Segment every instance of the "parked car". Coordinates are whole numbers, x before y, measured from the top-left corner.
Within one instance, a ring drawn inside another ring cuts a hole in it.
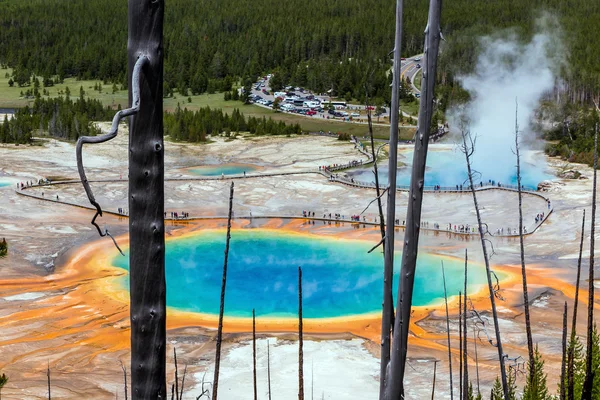
[[[316,111],[311,109],[312,110],[308,110],[306,113],[306,115],[311,116],[316,115],[317,113]]]
[[[422,65],[418,64],[417,63],[416,68],[420,69],[422,67],[420,66]]]
[[[360,117],[360,114],[355,112],[354,112],[350,114],[352,117]]]

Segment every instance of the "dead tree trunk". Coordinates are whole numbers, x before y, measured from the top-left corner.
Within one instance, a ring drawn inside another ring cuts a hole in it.
[[[257,400],[258,396],[257,395],[257,377],[256,356],[256,332],[255,313],[255,309],[252,310],[253,326],[253,382],[254,396],[254,400]]]
[[[459,291],[459,315],[458,313],[459,318],[458,322],[459,338],[459,399],[464,400],[463,385],[463,344],[462,321],[462,292]]]
[[[399,106],[399,90],[401,75],[401,61],[403,18],[403,0],[396,0],[395,36],[392,83],[392,92],[390,116],[389,158],[388,185],[386,218],[387,224],[385,229],[384,244],[384,288],[383,299],[381,356],[380,371],[380,400],[390,397],[386,393],[391,383],[387,381],[392,379],[390,374],[391,342],[392,316],[394,312],[392,293],[392,285],[394,262],[394,253],[396,186]],[[394,381],[398,378],[394,376]]]
[[[453,400],[453,381],[452,364],[451,345],[450,334],[449,315],[446,283],[444,266],[442,260],[442,270],[443,278],[444,294],[446,314],[447,337],[448,349],[449,372],[450,392],[451,400]]]
[[[434,400],[435,394],[436,377],[437,365],[437,364],[439,360],[434,360],[434,369],[433,376],[432,393],[431,400]]]
[[[584,240],[585,214],[585,208],[583,211],[581,235],[578,260],[577,268],[576,289],[575,293],[572,326],[569,345],[568,356],[568,365],[567,369],[568,381],[568,394],[569,400],[574,400],[574,348],[576,335],[577,325],[578,297],[579,297],[580,281],[582,257]]]
[[[530,315],[527,282],[526,266],[525,265],[523,227],[522,202],[522,193],[520,167],[519,138],[518,113],[518,103],[515,116],[515,147],[517,162],[517,175],[518,197],[519,221],[519,230],[520,252],[522,278],[523,292],[523,297],[525,320],[526,332],[528,351],[528,362],[529,372],[527,380],[532,384],[535,374],[535,364]]]
[[[270,364],[270,347],[268,339],[267,341],[267,361],[268,365],[267,365],[268,385],[268,394],[269,400],[271,400],[271,383]]]
[[[468,394],[468,381],[469,383],[468,374],[468,368],[467,329],[467,287],[468,269],[467,264],[468,262],[467,251],[465,248],[465,265],[464,286],[463,317],[463,330],[462,328],[463,336],[463,369],[464,367],[463,376],[463,395],[465,400],[467,400]]]
[[[404,377],[408,347],[408,338],[419,237],[425,168],[434,101],[434,92],[438,53],[441,34],[440,26],[441,0],[430,0],[428,23],[425,31],[424,60],[422,85],[425,89],[422,93],[411,176],[404,242],[399,287],[394,325],[390,365],[386,373],[386,400],[396,400],[404,397]],[[392,202],[388,202],[388,217],[386,235],[386,268],[393,268],[393,224],[395,213],[395,187],[390,186],[389,195]],[[392,174],[397,169],[397,161],[396,157],[397,145],[390,136],[390,185],[392,181]],[[395,73],[393,90],[398,90],[400,75]],[[395,62],[400,63],[400,49],[396,47]],[[399,111],[397,102],[391,106],[393,112]],[[392,126],[397,126],[397,119],[392,121]],[[395,173],[392,182],[395,186]]]
[[[477,343],[477,339],[475,329],[473,329],[474,343],[475,356],[476,370],[476,379],[478,396],[481,396],[480,387],[479,369],[478,360]]]
[[[166,287],[165,278],[164,199],[163,93],[163,53],[162,38],[164,6],[164,0],[148,1],[130,0],[128,10],[128,80],[133,88],[136,83],[132,81],[134,67],[139,59],[143,57],[147,59],[139,79],[140,96],[139,113],[130,117],[129,134],[129,190],[130,284],[131,344],[131,379],[133,399],[166,398]],[[130,88],[129,101],[132,107],[133,94]]]
[[[228,219],[226,239],[226,244],[224,254],[224,262],[222,282],[221,290],[219,318],[217,334],[216,352],[215,359],[215,371],[214,371],[212,400],[217,400],[218,396],[218,384],[220,364],[221,349],[223,325],[224,308],[226,287],[227,273],[228,258],[231,235],[230,235],[233,210],[234,183],[232,181],[230,188]]]
[[[566,389],[565,384],[566,370],[567,348],[567,301],[564,305],[563,323],[562,346],[561,372],[560,385],[560,400],[566,400]]]
[[[121,367],[123,372],[124,380],[124,388],[125,400],[129,399],[128,398],[128,391],[127,380],[127,376],[126,369],[122,362],[121,363]]]
[[[476,212],[479,234],[483,252],[491,304],[496,340],[496,347],[498,351],[502,387],[505,399],[509,399],[509,392],[505,366],[505,356],[503,349],[499,327],[498,318],[495,300],[496,296],[492,280],[492,272],[490,266],[486,243],[485,233],[487,229],[484,232],[484,226],[482,222],[473,180],[473,173],[471,167],[470,158],[474,151],[474,142],[468,133],[463,129],[462,133],[463,143],[463,148],[462,150],[465,154],[469,181],[474,203],[474,207]],[[467,144],[467,137],[469,135],[470,145]]]
[[[590,251],[588,286],[589,295],[588,300],[587,342],[586,355],[586,371],[583,389],[582,400],[591,400],[595,372],[592,367],[593,365],[593,344],[594,290],[594,273],[595,227],[596,205],[597,172],[598,150],[597,146],[598,138],[598,125],[596,124],[594,140],[594,167],[593,184],[592,205],[591,228]]]
[[[51,383],[50,372],[49,363],[48,361],[47,368],[47,378],[48,396],[48,400],[51,400]]]
[[[176,347],[173,348],[174,352],[174,356],[175,376],[175,383],[174,381],[175,389],[175,398],[178,399],[179,399],[179,395],[178,376],[178,368],[176,352]]]
[[[298,285],[299,289],[298,293],[299,305],[298,311],[299,323],[298,327],[299,333],[299,362],[298,360],[299,368],[299,393],[298,391],[299,400],[304,400],[304,389],[303,366],[303,327],[302,304],[302,271],[301,267],[298,267]]]
[[[184,368],[184,371],[182,379],[180,392],[179,399],[179,400],[183,400],[184,388],[185,380],[187,372],[187,363]]]

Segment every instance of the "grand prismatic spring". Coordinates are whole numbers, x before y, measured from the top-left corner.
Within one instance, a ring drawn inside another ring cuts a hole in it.
[[[295,318],[298,306],[297,289],[297,267],[302,265],[304,282],[303,303],[305,318],[326,318],[378,313],[382,296],[381,275],[383,266],[381,254],[377,252],[368,253],[372,243],[365,241],[329,238],[316,235],[295,234],[272,230],[250,229],[233,231],[228,263],[227,292],[227,314],[236,317],[249,317],[254,307],[261,316]],[[207,230],[193,235],[167,241],[166,258],[167,305],[180,310],[213,314],[218,314],[225,241],[224,231]],[[423,253],[419,258],[413,305],[418,306],[439,305],[443,300],[443,285],[441,271],[442,259],[446,268],[448,292],[455,295],[462,289],[464,262],[453,258],[443,258]],[[480,265],[470,265],[469,292],[478,292],[486,281],[485,268]],[[117,256],[112,260],[115,266],[128,269],[128,252],[125,257]],[[397,289],[399,267],[396,267],[394,282]],[[128,288],[128,280],[122,283]]]

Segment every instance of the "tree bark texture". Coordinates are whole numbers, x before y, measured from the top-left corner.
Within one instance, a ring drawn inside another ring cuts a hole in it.
[[[419,118],[416,136],[409,194],[409,203],[407,208],[405,233],[404,240],[395,319],[393,333],[390,366],[386,372],[386,400],[401,400],[404,396],[404,378],[408,346],[408,338],[418,247],[423,196],[424,178],[429,137],[434,101],[434,92],[439,44],[441,38],[440,21],[442,0],[430,0],[428,23],[425,32],[424,59],[422,83],[423,88],[419,113]],[[393,268],[393,224],[395,212],[395,200],[393,204],[388,204],[388,216],[386,236],[386,264]],[[392,159],[392,153],[396,153],[397,147],[390,136],[390,183],[392,183],[392,174],[397,168],[397,159]],[[393,88],[397,90],[400,74],[396,74]],[[400,63],[400,49],[396,48],[398,58],[395,57],[395,62]],[[389,196],[395,196],[395,187],[390,187]],[[392,104],[392,110],[397,110],[397,105]],[[397,125],[397,120],[391,122],[393,127]],[[394,186],[396,177],[394,173],[393,178]],[[391,231],[391,237],[387,236]]]
[[[212,389],[213,387],[212,400],[217,400],[218,392],[218,384],[220,365],[220,360],[222,340],[223,323],[225,299],[227,275],[228,258],[231,235],[231,223],[233,212],[234,183],[232,181],[230,188],[228,219],[226,239],[226,244],[224,254],[224,263],[222,280],[220,304],[219,320],[218,324],[215,363],[215,368]]]
[[[468,339],[467,330],[467,295],[468,273],[468,258],[467,251],[465,248],[465,263],[464,286],[463,317],[463,327],[462,331],[463,335],[463,394],[465,400],[467,400],[468,394],[469,379],[468,376],[468,360],[467,337]]]
[[[392,316],[394,311],[392,288],[394,261],[395,214],[396,192],[397,158],[399,112],[399,88],[401,81],[401,57],[403,22],[403,0],[396,0],[395,36],[392,83],[392,93],[390,115],[389,163],[386,222],[384,241],[384,280],[381,343],[380,388],[380,400],[386,399],[386,388],[390,383],[388,379],[390,375],[391,341]]]
[[[131,373],[132,399],[166,399],[166,300],[164,218],[164,161],[163,128],[163,26],[164,0],[129,0],[128,11],[128,81],[132,82],[133,69],[139,57],[147,58],[140,77],[140,107],[138,113],[130,117],[129,134],[129,190],[130,278],[131,360]],[[132,92],[130,86],[129,101],[132,107]]]

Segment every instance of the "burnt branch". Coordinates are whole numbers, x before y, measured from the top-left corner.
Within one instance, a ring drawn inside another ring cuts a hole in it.
[[[117,136],[119,122],[124,118],[138,113],[140,108],[140,79],[142,68],[150,62],[146,56],[140,56],[135,64],[132,76],[132,90],[133,94],[132,107],[117,112],[113,119],[111,128],[108,133],[97,136],[83,136],[78,139],[76,146],[76,154],[77,166],[80,178],[85,191],[90,202],[96,209],[96,213],[92,219],[91,223],[97,230],[101,237],[107,236],[110,237],[117,248],[122,255],[124,254],[117,244],[114,238],[106,228],[103,232],[96,222],[96,218],[103,215],[101,206],[95,199],[94,195],[87,178],[83,164],[82,150],[84,144],[97,144],[107,142]]]

